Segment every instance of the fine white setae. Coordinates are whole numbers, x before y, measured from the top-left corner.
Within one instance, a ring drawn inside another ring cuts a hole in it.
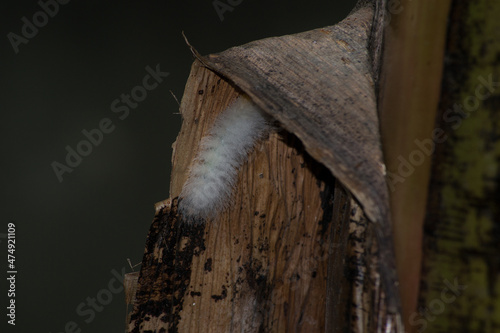
[[[208,134],[201,141],[200,150],[194,160],[187,179],[179,196],[179,210],[185,221],[193,222],[202,219],[213,218],[231,203],[232,191],[236,184],[238,171],[257,141],[270,132],[271,126],[268,116],[246,96],[241,96],[218,116]]]

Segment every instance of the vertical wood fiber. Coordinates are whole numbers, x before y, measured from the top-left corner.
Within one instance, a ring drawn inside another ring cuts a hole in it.
[[[439,101],[449,0],[437,1],[420,1],[402,0],[389,5],[391,18],[386,30],[384,53],[380,85],[379,106],[381,133],[387,170],[387,180],[389,184],[396,256],[404,317],[407,325],[409,316],[416,309],[417,303],[422,250],[422,237],[430,173],[431,153],[424,152],[414,141],[432,140],[434,124]]]

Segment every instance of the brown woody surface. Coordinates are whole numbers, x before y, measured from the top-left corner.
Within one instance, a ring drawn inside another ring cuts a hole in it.
[[[388,211],[387,193],[379,139],[374,87],[368,50],[368,38],[373,10],[368,8],[360,10],[337,27],[329,27],[297,35],[264,40],[200,60],[237,84],[239,88],[196,61],[193,66],[181,106],[183,125],[174,147],[170,200],[157,213],[148,237],[130,330],[134,332],[157,331],[205,332],[220,331],[310,332],[343,331],[349,327],[355,332],[396,330],[399,312]],[[238,183],[229,209],[213,221],[188,227],[176,215],[177,200],[200,142],[218,114],[238,96],[240,88],[278,121],[284,130],[274,133],[258,145],[240,171]],[[364,211],[333,177],[332,172],[362,204]],[[387,294],[389,298],[389,317],[386,312]],[[368,225],[365,214],[375,223]]]
[[[385,290],[387,294],[389,310],[393,313],[399,313],[399,299],[395,267],[388,192],[385,176],[385,169],[380,140],[377,107],[373,76],[373,54],[369,52],[371,34],[374,10],[370,4],[357,10],[337,25],[293,35],[263,39],[230,49],[218,54],[199,58],[205,65],[231,80],[253,98],[254,102],[280,122],[281,126],[298,137],[310,155],[329,169],[332,173],[354,196],[362,206],[368,218],[377,224],[376,235],[378,239]]]
[[[155,220],[154,234],[161,234],[151,242],[159,246],[156,251],[164,251],[148,257],[146,264],[153,264],[148,281],[140,280],[139,311],[132,316],[134,331],[145,331],[149,329],[174,328],[184,332],[239,331],[251,332],[264,328],[268,331],[322,331],[325,324],[326,282],[330,229],[333,206],[333,179],[327,170],[304,153],[300,143],[294,136],[284,132],[273,134],[258,146],[249,157],[249,163],[243,166],[231,208],[215,221],[210,221],[204,226],[177,229],[179,224],[168,208],[163,208]],[[195,63],[185,94],[195,98],[184,98],[181,109],[184,120],[183,126],[175,145],[171,191],[172,197],[177,196],[187,175],[187,170],[197,150],[200,139],[213,121],[215,115],[226,107],[238,94],[235,89],[208,70]],[[163,280],[164,287],[160,288],[158,279]],[[147,278],[143,268],[141,279]],[[189,244],[197,244],[192,249]]]

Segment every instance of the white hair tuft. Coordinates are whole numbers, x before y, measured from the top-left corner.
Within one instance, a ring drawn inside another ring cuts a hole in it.
[[[192,221],[200,219],[212,218],[228,206],[237,178],[238,171],[257,141],[270,132],[271,126],[269,119],[260,108],[256,105],[246,96],[241,96],[217,117],[213,126],[209,131],[208,135],[203,138],[201,142],[200,150],[195,159],[187,180],[179,196],[179,210],[186,221]]]

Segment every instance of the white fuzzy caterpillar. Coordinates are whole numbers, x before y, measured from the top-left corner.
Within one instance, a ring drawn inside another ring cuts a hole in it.
[[[237,179],[238,171],[257,141],[270,132],[271,126],[268,118],[261,109],[257,106],[246,96],[242,96],[218,116],[208,134],[202,139],[200,149],[190,170],[189,176],[179,196],[179,210],[186,221],[192,221],[214,217],[227,206]]]

